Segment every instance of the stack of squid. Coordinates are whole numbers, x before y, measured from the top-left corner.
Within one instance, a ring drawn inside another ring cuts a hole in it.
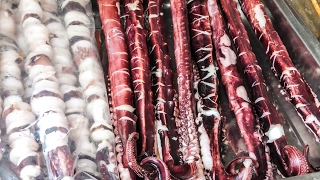
[[[319,103],[315,94],[294,66],[281,40],[267,15],[263,5],[259,0],[224,1],[214,0],[172,0],[163,2],[162,0],[98,0],[100,17],[105,37],[107,73],[111,99],[111,109],[116,139],[116,153],[120,179],[273,179],[278,174],[284,177],[295,176],[317,171],[308,161],[308,146],[302,151],[287,142],[283,126],[284,121],[277,110],[269,93],[264,75],[250,44],[248,34],[243,24],[240,14],[239,4],[258,38],[264,46],[267,55],[270,59],[271,68],[288,96],[288,100],[293,104],[301,118],[318,139],[319,131]],[[221,108],[218,95],[221,90],[227,95],[228,105],[236,121],[236,132],[225,132],[226,117],[221,115]],[[236,157],[228,164],[223,163],[225,154],[222,150],[225,143],[229,143]],[[170,5],[173,33],[171,37],[164,34],[171,22],[163,18],[163,10]],[[173,40],[173,48],[166,43]]]

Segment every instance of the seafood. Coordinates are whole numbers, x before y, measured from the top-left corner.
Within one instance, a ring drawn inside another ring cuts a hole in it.
[[[220,115],[217,102],[218,98],[218,81],[216,71],[217,67],[213,58],[213,52],[212,35],[209,16],[206,1],[192,0],[194,1],[188,1],[188,5],[190,25],[191,46],[192,54],[196,63],[197,67],[193,68],[194,72],[199,72],[197,77],[200,80],[195,80],[195,93],[197,100],[197,110],[198,116],[196,122],[198,128],[202,159],[205,171],[210,171],[210,175],[212,176],[214,168],[213,169],[214,160],[212,156],[212,145],[213,123],[216,118],[220,119]]]
[[[43,179],[43,174],[40,165],[40,156],[38,152],[39,146],[33,134],[32,129],[23,129],[33,123],[36,119],[32,112],[29,104],[23,102],[22,97],[24,91],[22,83],[20,66],[21,66],[23,57],[19,54],[19,49],[15,41],[16,36],[15,35],[16,22],[14,18],[13,11],[10,4],[5,2],[0,2],[1,9],[0,14],[0,22],[5,24],[5,26],[1,25],[0,32],[0,75],[2,91],[1,96],[3,99],[3,104],[1,103],[1,108],[2,120],[5,122],[10,148],[9,158],[13,165],[13,170],[19,175],[21,179]],[[2,104],[3,106],[3,113],[2,110]]]
[[[147,13],[148,19],[148,26],[146,26],[148,30],[148,38],[150,59],[152,68],[152,74],[154,98],[154,102],[155,106],[157,123],[156,122],[157,141],[159,150],[158,151],[160,157],[167,165],[172,176],[182,178],[185,174],[189,174],[193,167],[188,164],[184,164],[180,165],[176,163],[180,161],[179,150],[179,144],[178,140],[179,136],[176,125],[175,120],[177,117],[175,115],[176,105],[176,93],[173,87],[173,74],[171,62],[172,60],[169,55],[168,46],[162,31],[163,20],[162,13],[162,0],[150,0],[148,3]]]
[[[197,102],[197,108],[198,116],[197,121],[201,151],[203,164],[209,178],[220,179],[251,179],[252,161],[250,158],[242,157],[233,161],[238,165],[243,163],[244,169],[237,173],[231,174],[227,172],[222,163],[220,149],[220,139],[222,131],[221,127],[223,118],[222,118],[218,109],[218,81],[216,71],[217,68],[215,64],[216,60],[212,57],[213,50],[211,25],[210,24],[209,12],[218,11],[217,4],[213,4],[209,1],[190,1],[188,5],[189,12],[191,39],[193,56],[197,65],[194,69],[195,79],[195,95]],[[214,20],[220,14],[216,13],[215,16],[211,14]],[[218,29],[221,22],[215,21]],[[227,57],[224,61],[231,61]],[[218,59],[220,57],[218,53],[217,55]],[[220,16],[220,21],[223,19]],[[208,5],[210,9],[208,12]],[[217,49],[221,47],[218,45]]]
[[[191,178],[204,179],[203,165],[201,161],[200,154],[200,148],[198,138],[198,133],[197,128],[195,123],[196,117],[195,101],[193,87],[193,76],[191,54],[189,27],[187,3],[186,1],[170,0],[172,17],[174,41],[174,47],[176,66],[177,77],[178,93],[178,106],[179,112],[178,117],[176,121],[178,132],[181,135],[180,142],[182,146],[181,149],[184,163],[188,164],[192,167],[190,172],[186,174],[184,178]]]
[[[120,23],[119,8],[120,0],[108,0],[106,1],[98,0],[101,23],[106,39],[106,47],[108,54],[108,76],[110,80],[111,98],[115,128],[116,140],[117,145],[116,146],[118,166],[121,179],[135,179],[135,174],[129,167],[128,151],[127,142],[130,135],[131,134],[136,132],[136,124],[137,118],[134,113],[133,94],[131,87],[131,78],[129,68],[129,59],[126,40],[122,25]]]
[[[46,160],[50,178],[55,179],[69,178],[73,172],[73,161],[68,144],[68,140],[69,126],[65,116],[65,104],[63,100],[62,94],[59,88],[59,83],[55,73],[55,69],[52,64],[53,52],[52,48],[49,44],[49,31],[46,26],[42,23],[44,13],[37,0],[21,0],[19,6],[20,18],[20,23],[24,34],[25,40],[29,48],[28,50],[28,54],[25,59],[24,69],[33,85],[33,92],[30,101],[31,108],[33,113],[37,118],[36,125],[42,146],[43,153]]]
[[[209,0],[208,2],[209,12],[211,19],[211,26],[213,30],[213,36],[214,42],[216,49],[216,55],[218,63],[222,77],[222,82],[225,86],[229,101],[230,108],[235,114],[238,126],[241,132],[248,150],[248,154],[251,160],[247,160],[246,166],[248,169],[248,164],[252,163],[255,170],[253,176],[256,178],[267,178],[267,167],[265,149],[260,139],[261,139],[260,135],[256,129],[257,124],[250,101],[245,88],[244,83],[239,73],[236,65],[237,63],[237,57],[235,53],[231,47],[231,41],[226,32],[226,27],[223,21],[222,16],[219,11],[217,5],[217,1]],[[224,8],[222,1],[222,8]]]
[[[70,48],[73,55],[73,60],[78,70],[78,74],[77,78],[82,89],[85,102],[85,113],[88,119],[93,122],[90,128],[90,138],[93,140],[97,147],[96,154],[96,159],[99,171],[102,177],[107,178],[116,179],[118,175],[118,171],[116,163],[115,144],[115,136],[113,132],[113,119],[111,118],[107,92],[104,79],[104,76],[95,44],[93,33],[94,27],[92,20],[92,13],[88,5],[91,2],[85,0],[81,1],[65,0],[59,5],[62,12],[62,16],[67,33]]]
[[[315,94],[295,67],[283,43],[278,34],[274,29],[271,21],[266,14],[263,4],[259,1],[238,1],[241,5],[242,10],[250,23],[260,41],[264,47],[267,55],[270,60],[271,68],[280,81],[280,83],[284,89],[290,101],[295,107],[298,113],[305,124],[314,134],[318,141],[320,137],[319,124],[320,113],[319,108],[319,102]],[[292,174],[308,172],[309,170],[305,162],[302,167],[294,168],[290,168],[288,174]],[[291,149],[287,151],[291,154]],[[304,162],[303,158],[299,161]]]
[[[158,148],[155,139],[156,129],[155,125],[156,119],[154,106],[152,102],[153,95],[151,87],[151,80],[150,61],[148,55],[146,39],[146,31],[144,28],[144,18],[142,1],[138,0],[126,0],[124,3],[123,15],[125,20],[124,25],[129,54],[133,88],[136,113],[138,120],[138,125],[141,139],[139,143],[141,143],[141,147],[136,147],[132,143],[136,140],[138,140],[139,134],[136,132],[129,134],[129,140],[126,145],[132,148],[127,147],[126,151],[127,151],[128,160],[132,162],[129,165],[132,170],[135,171],[138,176],[153,179],[153,172],[158,172],[158,176],[167,179],[171,179],[167,168],[164,162],[157,157],[156,151]],[[156,168],[156,171],[148,170],[143,166],[148,164],[153,168]],[[139,153],[138,160],[136,157],[135,152],[136,148]],[[140,163],[141,166],[137,163],[142,159]]]
[[[95,159],[97,149],[95,145],[90,139],[89,120],[84,116],[84,111],[86,104],[83,98],[83,91],[81,87],[77,87],[76,83],[77,83],[76,69],[73,61],[71,52],[69,50],[69,43],[66,30],[60,19],[57,17],[58,9],[58,5],[56,1],[52,0],[45,0],[41,2],[41,6],[44,11],[44,16],[43,20],[49,31],[50,35],[50,41],[53,51],[53,55],[52,62],[55,68],[57,78],[60,83],[60,90],[63,95],[63,99],[66,105],[65,114],[70,126],[70,139],[74,142],[75,150],[72,152],[75,156],[74,164],[75,171],[74,178],[79,179],[94,177],[99,180],[100,174],[97,170],[97,165]],[[106,179],[106,177],[102,177],[102,179]]]
[[[128,44],[129,48],[131,71],[133,84],[134,93],[134,97],[137,114],[140,130],[140,137],[142,146],[140,151],[141,151],[139,156],[153,156],[155,153],[155,120],[154,107],[152,103],[151,77],[151,73],[149,69],[150,61],[148,55],[146,40],[146,31],[144,28],[144,19],[142,1],[140,0],[128,0],[124,2],[124,10],[123,15],[125,19],[125,31]]]
[[[303,154],[295,147],[288,145],[285,136],[281,119],[275,107],[272,103],[267,88],[261,67],[259,66],[255,55],[252,51],[248,35],[243,24],[239,13],[234,13],[231,15],[228,13],[227,17],[228,21],[229,32],[233,39],[238,51],[239,61],[251,89],[251,96],[254,101],[254,105],[256,112],[259,117],[261,125],[261,128],[268,140],[266,141],[272,149],[273,152],[277,153],[276,158],[280,161],[279,168],[285,176],[304,174],[308,172],[308,168],[307,161],[303,158]],[[229,2],[229,4],[223,2],[222,5],[225,13],[229,12],[233,9],[233,11],[237,12],[237,4]],[[297,172],[300,174],[295,174],[294,168],[301,169],[302,170]],[[287,161],[298,161],[301,163],[294,164]],[[283,154],[287,152],[294,152],[289,154]],[[285,158],[289,155],[291,158]],[[289,166],[297,166],[295,167],[287,167]],[[289,151],[286,149],[292,149]]]

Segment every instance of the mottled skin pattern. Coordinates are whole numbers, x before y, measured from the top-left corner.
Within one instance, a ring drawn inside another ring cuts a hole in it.
[[[256,34],[259,39],[263,45],[266,51],[266,53],[269,57],[272,65],[272,69],[278,77],[282,86],[286,91],[289,98],[292,103],[296,108],[298,112],[306,124],[311,130],[315,135],[319,142],[320,134],[320,121],[319,123],[320,113],[318,107],[319,103],[315,95],[296,68],[295,68],[289,55],[285,47],[278,34],[274,29],[271,20],[267,16],[263,5],[260,1],[256,0],[247,0],[243,1],[240,1],[242,9],[244,13],[248,19]],[[265,25],[261,26],[255,16],[256,13],[254,12],[253,8],[259,8],[265,19]],[[309,118],[314,115],[316,117]]]
[[[203,129],[199,129],[201,151],[207,151],[206,156],[202,154],[203,161],[211,161],[209,166],[209,167],[204,166],[205,169],[212,172],[213,168],[210,165],[214,163],[212,157],[206,157],[208,155],[210,155],[212,151],[212,141],[208,142],[206,141],[202,143],[210,143],[209,146],[207,146],[211,148],[206,150],[202,148],[206,148],[208,147],[204,144],[204,147],[201,142],[201,138],[207,134],[208,138],[212,138],[213,130],[213,119],[220,118],[220,114],[218,111],[218,106],[217,102],[218,98],[218,93],[217,89],[218,83],[216,73],[216,66],[214,65],[213,52],[212,36],[209,16],[207,8],[207,1],[195,0],[191,0],[193,1],[188,1],[189,19],[191,42],[191,46],[192,54],[198,70],[199,78],[196,83],[195,88],[197,91],[196,95],[198,95],[197,109],[198,117],[196,122],[198,127],[204,126],[205,133],[200,131]],[[203,169],[198,168],[202,171]]]
[[[156,117],[158,121],[161,121],[161,124],[167,127],[168,125],[168,121],[172,121],[173,117],[173,109],[174,111],[173,101],[174,91],[172,87],[172,78],[171,59],[168,53],[168,49],[167,44],[164,39],[162,32],[162,20],[161,9],[162,0],[150,0],[148,3],[147,13],[148,25],[148,39],[147,37],[149,48],[150,60],[152,68],[152,75],[154,98],[154,102],[156,110]],[[170,154],[171,153],[170,144],[168,144],[169,146],[162,147],[162,152],[157,152],[161,154],[165,160],[165,161],[173,159]],[[164,139],[161,139],[161,141],[168,141],[168,130],[161,130],[163,135],[162,135]]]
[[[210,157],[212,162],[212,168],[207,168],[208,165],[204,165],[207,171],[206,178],[221,179],[240,179],[247,180],[251,179],[252,175],[251,170],[252,172],[252,162],[250,158],[243,157],[233,160],[228,166],[226,170],[223,165],[220,152],[221,151],[220,146],[221,142],[222,124],[222,119],[218,110],[214,116],[211,121],[207,115],[206,110],[210,110],[210,106],[209,106],[205,106],[204,98],[200,95],[199,90],[201,86],[199,83],[201,82],[200,77],[201,76],[195,64],[193,69],[194,73],[195,95],[197,102],[198,116],[200,116],[199,120],[203,120],[204,128],[208,136],[209,140],[209,148]],[[249,161],[249,166],[244,168],[239,172],[235,172],[237,171],[236,167],[242,164],[247,158]],[[217,88],[216,86],[215,90],[211,89],[211,94],[206,96],[211,97],[219,98],[217,92],[216,93]],[[208,161],[209,156],[204,156],[206,157],[202,157],[203,161]],[[197,7],[208,7],[204,4],[201,4],[201,6],[194,6]],[[217,106],[211,106],[217,109],[219,104],[214,104]],[[201,151],[203,152],[202,148],[205,148],[201,146]],[[214,79],[216,77],[211,77]],[[208,11],[205,13],[208,14]],[[201,133],[199,129],[200,135]],[[201,142],[201,136],[200,139]]]
[[[208,11],[211,21],[210,21],[212,29],[212,36],[214,44],[216,51],[216,56],[217,60],[223,80],[222,83],[226,86],[226,76],[230,76],[227,71],[232,72],[233,76],[239,77],[239,74],[236,69],[235,64],[232,64],[225,68],[221,62],[222,61],[226,61],[230,62],[232,57],[228,56],[224,56],[221,52],[224,48],[231,49],[231,48],[220,43],[220,39],[226,34],[225,30],[226,28],[217,4],[216,0],[207,0],[208,7]],[[214,160],[212,176],[216,179],[231,179],[229,180],[238,179],[249,180],[252,176],[253,164],[250,158],[248,156],[248,161],[251,162],[250,164],[237,174],[233,174],[229,173],[232,167],[228,167],[229,172],[227,172],[222,161],[220,151],[220,135],[222,130],[221,128],[222,122],[222,118],[215,118],[214,120],[212,129],[213,133],[209,136],[211,140],[212,156]],[[238,160],[236,159],[234,164],[239,164],[245,161],[245,158],[241,159]],[[228,93],[229,99],[233,97]],[[232,71],[233,68],[236,71]],[[237,80],[242,81],[238,79],[238,77]]]
[[[254,101],[255,108],[260,120],[262,127],[263,132],[266,133],[270,130],[270,126],[275,125],[283,129],[282,123],[279,115],[274,105],[272,104],[270,96],[268,92],[262,72],[261,68],[258,64],[256,57],[252,50],[250,43],[249,38],[241,19],[240,14],[237,9],[237,5],[235,1],[226,0],[228,1],[221,2],[222,8],[225,12],[228,23],[229,32],[232,37],[237,48],[240,63],[246,77],[246,79],[249,84],[251,88],[251,96]],[[301,152],[295,147],[289,146],[284,135],[282,137],[271,141],[267,141],[272,149],[273,152],[276,153],[275,157],[280,161],[279,168],[285,176],[292,175],[299,175],[297,174],[292,174],[290,168],[295,168],[300,169],[300,167],[292,167],[288,168],[287,165],[306,166],[306,160],[304,160]],[[292,154],[291,158],[301,162],[299,163],[293,164],[285,161],[283,151],[284,153],[284,148],[289,149],[296,152]],[[306,173],[309,171],[296,171],[302,173]],[[272,172],[271,168],[269,172]]]
[[[154,107],[152,103],[153,97],[151,87],[151,73],[149,69],[150,65],[147,48],[146,37],[146,30],[144,29],[143,0],[124,0],[124,10],[123,14],[125,22],[125,29],[126,37],[129,48],[131,70],[134,92],[134,100],[136,108],[136,113],[138,117],[138,125],[140,129],[140,141],[142,145],[140,155],[138,155],[142,157],[153,156],[155,153],[154,144],[155,146],[155,122],[156,120]]]
[[[150,58],[152,69],[152,75],[154,98],[154,102],[156,110],[156,119],[162,123],[160,124],[168,128],[168,130],[161,129],[162,137],[161,141],[165,142],[156,142],[165,144],[165,146],[162,146],[162,152],[159,152],[163,158],[165,162],[173,160],[172,153],[174,157],[178,156],[176,152],[177,148],[176,147],[174,152],[170,147],[173,145],[177,144],[177,141],[173,142],[172,138],[169,138],[169,133],[171,137],[177,137],[175,122],[173,121],[174,117],[174,104],[173,100],[174,96],[174,91],[172,85],[173,84],[172,80],[173,80],[171,64],[171,57],[169,56],[168,47],[166,42],[162,33],[162,14],[161,16],[162,8],[162,0],[150,0],[148,3],[147,13],[148,21],[148,41]],[[172,131],[175,134],[171,134]],[[169,141],[170,143],[166,142]]]
[[[184,162],[190,164],[196,163],[196,162],[200,157],[200,151],[197,132],[195,122],[195,104],[193,88],[193,77],[190,45],[190,38],[189,31],[187,2],[178,0],[170,0],[172,17],[173,26],[174,44],[174,49],[176,65],[178,92],[179,117],[179,121],[177,125],[179,129],[179,133],[181,137],[180,143],[182,144],[181,150],[182,152]],[[192,169],[196,171],[190,175],[197,179],[197,169]]]
[[[106,38],[106,47],[108,54],[108,72],[110,80],[112,105],[113,109],[113,116],[115,123],[115,128],[119,136],[120,136],[122,149],[119,153],[122,161],[121,163],[124,169],[129,167],[128,163],[130,161],[127,157],[128,148],[126,144],[130,134],[136,132],[136,122],[137,118],[134,112],[133,97],[133,93],[131,87],[131,79],[129,67],[129,59],[128,54],[127,45],[123,28],[120,22],[119,10],[117,6],[120,4],[120,0],[98,0],[99,7],[100,17],[102,23],[102,27]],[[131,179],[135,179],[135,174],[131,171],[130,175]],[[122,172],[120,172],[120,176],[122,176]]]
[[[214,42],[216,49],[216,55],[220,69],[222,77],[222,82],[226,88],[227,93],[230,105],[230,108],[235,114],[238,126],[241,132],[248,150],[249,156],[253,160],[255,169],[253,176],[256,178],[265,178],[266,173],[267,169],[266,158],[264,148],[262,143],[260,140],[260,136],[256,128],[257,124],[250,101],[248,97],[247,93],[244,88],[244,84],[242,79],[237,69],[236,64],[237,63],[236,56],[234,52],[231,47],[231,42],[225,31],[227,30],[217,6],[217,2],[210,0],[208,6],[212,8],[209,11],[211,19],[211,26],[213,30],[213,36]]]

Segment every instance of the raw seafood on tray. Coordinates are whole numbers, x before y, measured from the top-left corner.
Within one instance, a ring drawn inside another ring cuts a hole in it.
[[[319,142],[320,134],[320,119],[319,102],[315,93],[293,63],[286,48],[274,28],[263,4],[258,0],[158,0],[97,0],[103,33],[104,44],[99,52],[96,43],[92,3],[88,0],[0,0],[0,110],[1,114],[0,175],[2,179],[97,179],[101,180],[122,179],[243,179],[272,179],[302,175],[319,171],[319,166],[310,160],[308,144],[303,149],[286,136],[286,122],[270,91],[265,67],[261,63],[260,54],[256,54],[250,35],[255,34],[264,49],[267,63],[283,93],[282,98],[292,104],[291,108],[299,115],[301,120]],[[242,15],[248,20],[248,24],[244,23]]]

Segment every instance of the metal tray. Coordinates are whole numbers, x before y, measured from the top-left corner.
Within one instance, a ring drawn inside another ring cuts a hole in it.
[[[295,65],[317,95],[320,98],[320,43],[290,6],[285,1],[269,0],[261,0],[265,5],[267,12],[284,43]],[[287,101],[285,96],[281,92],[282,90],[279,86],[279,82],[270,69],[269,61],[260,42],[255,36],[253,31],[245,17],[242,14],[242,18],[248,32],[253,50],[263,70],[267,85],[272,96],[275,104],[283,118],[286,137],[289,144],[294,145],[301,151],[305,145],[309,145],[310,149],[310,154],[309,159],[312,164],[316,166],[320,166],[320,143],[317,143],[313,135],[304,124],[292,105]],[[165,31],[171,57],[174,58],[173,46],[172,23],[171,19],[170,2],[169,0],[164,0],[164,17],[166,25]],[[223,91],[223,87],[221,87],[221,93],[220,98],[222,109],[222,115],[227,116],[227,125],[235,125],[235,119],[228,107],[226,95]],[[93,8],[95,16],[98,46],[104,40],[101,40],[101,25],[99,18],[98,8],[95,0],[92,0]],[[320,172],[297,177],[285,178],[289,180],[299,179],[320,179]],[[225,149],[226,155],[224,159],[226,163],[235,157],[234,153],[228,147]],[[275,179],[283,179],[275,172]],[[101,49],[102,53],[105,49]]]

